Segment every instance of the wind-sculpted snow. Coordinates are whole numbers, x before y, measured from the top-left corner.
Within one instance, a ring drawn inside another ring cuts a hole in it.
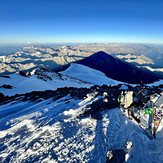
[[[8,113],[1,118],[1,122],[0,129],[1,129],[0,136],[1,141],[0,158],[1,162],[9,161],[10,162],[23,162],[46,161],[67,162],[71,161],[80,160],[89,160],[90,158],[89,154],[94,148],[93,140],[95,135],[94,130],[96,126],[96,122],[86,119],[81,120],[77,117],[85,107],[87,105],[91,103],[91,99],[87,99],[82,103],[78,100],[70,99],[72,98],[68,96],[55,102],[51,99],[45,101],[38,104],[33,104],[29,103],[25,108],[18,112],[13,115],[11,115]],[[7,108],[11,110],[18,108],[13,105]],[[1,113],[7,109],[5,104],[1,109]],[[65,100],[69,100],[69,104],[66,104]],[[21,107],[21,102],[19,102],[19,106]]]
[[[163,161],[163,146],[162,148],[163,138],[151,140],[142,129],[131,122],[122,115],[119,109],[106,110],[102,112],[102,119],[100,120],[91,119],[90,117],[86,117],[80,116],[90,105],[93,101],[97,101],[102,97],[91,94],[85,100],[73,98],[68,95],[55,101],[51,98],[48,99],[41,102],[36,102],[16,100],[0,106],[0,115],[4,114],[0,119],[0,162],[93,162],[106,162],[106,154],[108,150],[119,149],[125,149],[125,144],[128,140],[133,142],[133,146],[130,152],[130,156],[128,162],[159,162]]]

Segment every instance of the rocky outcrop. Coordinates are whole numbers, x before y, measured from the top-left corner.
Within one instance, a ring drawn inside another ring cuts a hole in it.
[[[126,152],[122,149],[113,149],[115,150],[111,150],[107,152],[106,163],[121,163],[125,162],[125,158]]]
[[[127,62],[132,63],[136,63],[140,65],[147,64],[154,64],[153,60],[143,55],[144,54],[138,55],[133,55],[130,54],[126,55],[116,55],[117,58],[122,59],[123,59]]]
[[[19,74],[22,76],[26,77],[31,76],[31,73],[27,71],[28,72],[23,71],[19,71]]]
[[[0,92],[0,101],[3,101],[5,96],[4,97],[3,93]]]
[[[13,86],[4,84],[5,85],[0,86],[0,88],[11,89],[13,88]]]

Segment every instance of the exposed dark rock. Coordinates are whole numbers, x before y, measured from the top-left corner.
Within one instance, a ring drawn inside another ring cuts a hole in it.
[[[26,73],[26,76],[31,76],[31,74],[28,70]]]
[[[22,76],[26,77],[31,76],[31,74],[28,70],[27,72],[23,71],[19,71],[19,74]]]
[[[163,88],[163,84],[159,84],[161,85],[158,87]]]
[[[53,80],[52,79],[47,73],[47,72],[51,72],[51,71],[44,68],[40,68],[36,70],[35,71],[35,75],[37,75],[37,78],[45,81],[49,80]]]
[[[5,96],[1,93],[0,94],[0,101],[3,101]]]
[[[10,76],[5,75],[1,75],[0,77],[6,78],[10,78]]]
[[[26,77],[26,76],[25,72],[21,71],[19,71],[19,74],[22,76]]]
[[[14,96],[8,97],[1,94],[2,99],[0,103],[7,103],[12,101],[15,100],[29,101],[38,102],[51,98],[55,101],[64,97],[68,95],[75,99],[83,99],[89,96],[92,96],[92,98],[96,98],[94,97],[98,96],[102,97],[97,101],[95,101],[87,107],[88,109],[80,115],[81,117],[90,116],[91,118],[99,120],[103,118],[101,112],[108,109],[113,109],[119,107],[119,104],[117,99],[121,91],[121,90],[118,89],[122,86],[121,85],[115,86],[106,86],[108,85],[99,86],[95,85],[90,88],[79,88],[69,87],[59,88],[55,91],[50,90],[44,91],[35,91],[28,93],[19,95],[17,94]],[[149,90],[148,91],[149,95],[156,93],[160,94],[162,91],[160,87],[159,86],[149,87],[145,86],[145,88]],[[133,91],[135,96],[140,90],[144,88],[144,87],[139,86],[135,87],[130,86],[128,90],[129,91]],[[133,105],[136,105],[140,106],[139,100],[136,104],[133,103]],[[13,87],[11,86],[7,86],[7,85],[4,87]]]
[[[116,150],[111,150],[107,152],[106,163],[123,163],[125,161],[125,157],[126,153],[123,149],[114,149]]]
[[[2,88],[8,89],[12,89],[13,87],[14,86],[3,84],[5,85],[0,86]]]

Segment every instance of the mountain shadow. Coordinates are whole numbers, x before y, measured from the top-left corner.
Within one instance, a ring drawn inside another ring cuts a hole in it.
[[[139,68],[134,65],[121,60],[114,57],[102,51],[100,51],[82,60],[75,62],[89,67],[100,71],[104,73],[107,77],[120,81],[134,84],[141,83],[148,83],[153,82],[160,79],[159,78],[156,74],[155,74],[148,70],[143,69]]]

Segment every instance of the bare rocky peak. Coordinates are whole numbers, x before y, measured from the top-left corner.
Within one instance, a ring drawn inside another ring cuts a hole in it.
[[[144,55],[153,54],[159,53],[162,50],[160,49],[155,47],[139,44],[131,44],[115,43],[110,43],[106,44],[100,43],[96,43],[98,44],[86,44],[78,45],[74,46],[74,48],[78,48],[80,49],[84,48],[88,50],[88,49],[93,50],[99,51],[103,51],[110,54],[119,54],[117,53],[129,54],[129,53],[137,55],[144,54]]]
[[[127,62],[131,62],[129,63],[133,62],[132,63],[134,62],[140,65],[145,64],[154,64],[153,60],[143,55],[144,54],[138,55],[133,55],[129,54],[127,55],[116,55],[116,57],[120,59],[123,59]]]

